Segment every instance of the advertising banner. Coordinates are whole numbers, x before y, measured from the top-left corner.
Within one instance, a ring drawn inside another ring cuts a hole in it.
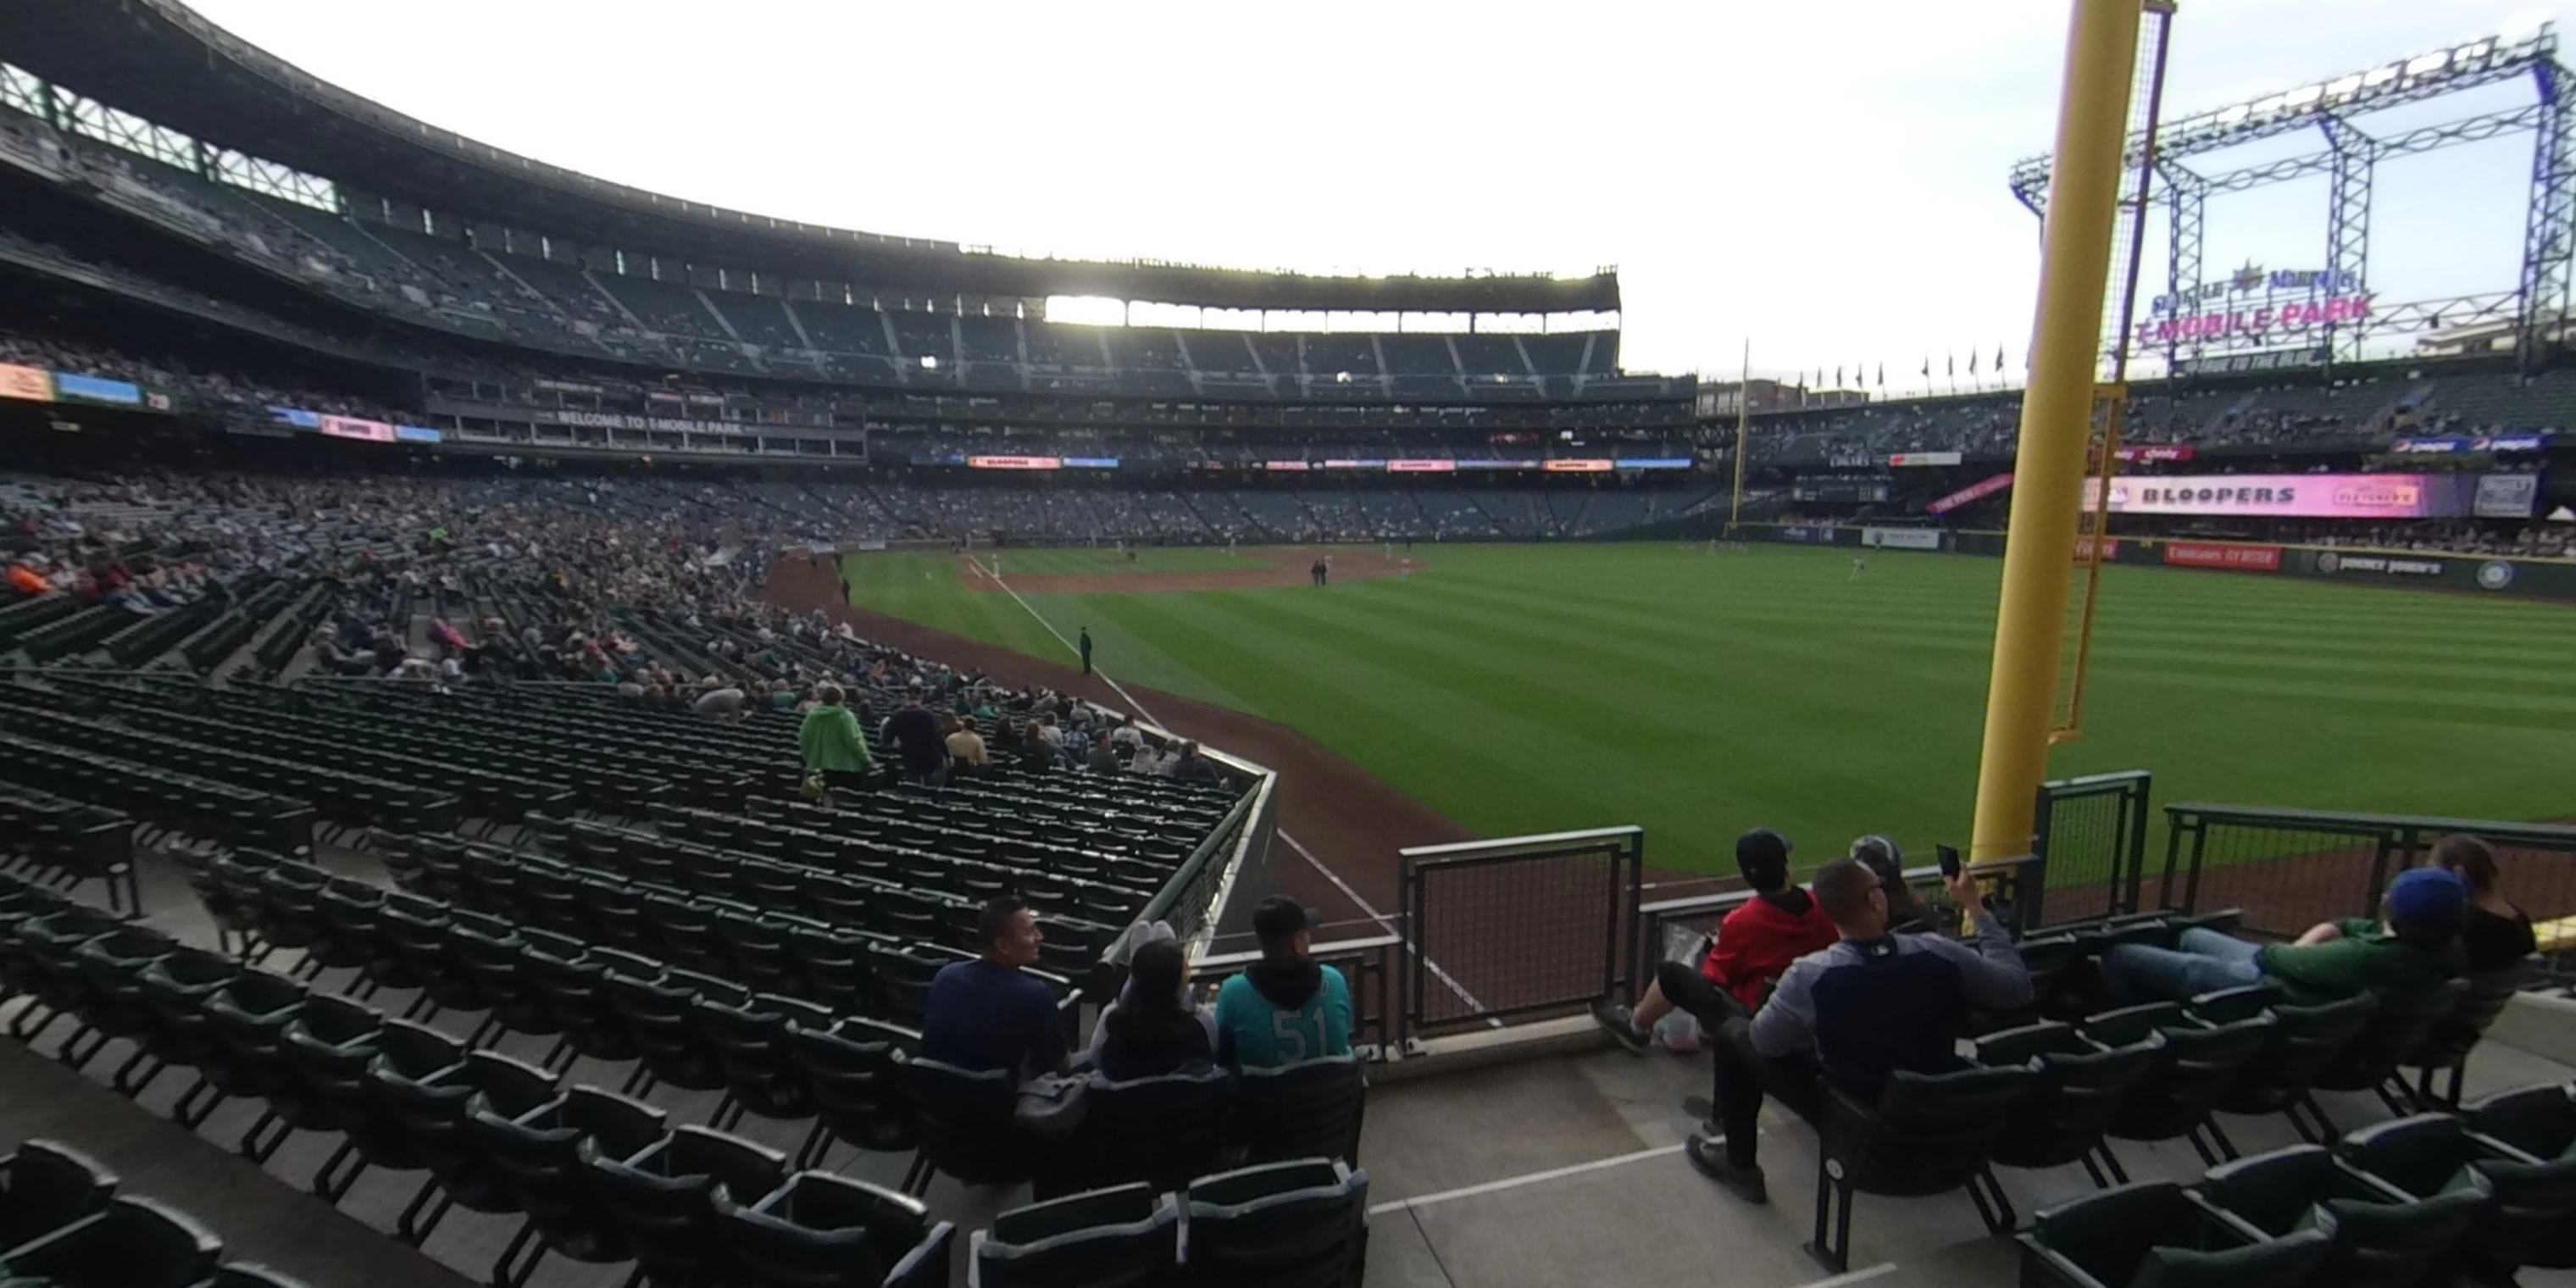
[[[1887,459],[1890,467],[1938,467],[1955,466],[1962,463],[1962,453],[1955,451],[1931,451],[1893,454]]]
[[[2529,518],[2539,499],[2540,474],[2532,473],[2520,474],[2493,474],[2481,476],[2478,480],[2474,502],[2474,516],[2485,518]]]
[[[2468,480],[2457,476],[2412,474],[2295,474],[2291,475],[2229,475],[2116,478],[2111,481],[2108,508],[2110,513],[2380,519],[2403,519],[2458,516],[2467,512]],[[2090,510],[2100,494],[2101,480],[2087,481],[2084,504]]]
[[[1061,463],[1063,468],[1072,469],[1116,469],[1120,467],[1120,458],[1076,457],[1063,457]]]
[[[1544,464],[1545,473],[1591,473],[1612,472],[1613,462],[1607,459],[1549,459]]]
[[[2436,455],[2497,452],[2540,452],[2547,449],[2549,434],[2532,432],[2470,437],[2413,437],[2393,439],[2390,448],[2392,453]]]
[[[5,364],[0,364],[0,398],[45,402],[54,401],[52,374],[41,368]]]
[[[1458,466],[1454,460],[1389,460],[1388,465],[1389,472],[1414,472],[1443,473],[1454,472]]]
[[[271,405],[268,409],[273,419],[298,428],[317,430],[321,429],[321,417],[319,413],[306,409]]]
[[[1927,512],[1938,515],[1995,494],[2011,486],[2013,473],[2005,472],[1994,475],[1945,496],[1927,505]]]
[[[2182,462],[2192,460],[2194,456],[2194,449],[2191,445],[2175,444],[2144,444],[2117,448],[2114,454],[2117,460],[2143,462]]]
[[[1829,545],[1835,543],[1837,530],[1829,526],[1792,526],[1778,528],[1779,539],[1786,542]]]
[[[2442,576],[2447,566],[2444,560],[2357,554],[2348,555],[2329,550],[2315,554],[2315,571],[2324,576],[2356,574],[2402,578],[2429,578]]]
[[[537,423],[646,431],[734,434],[755,432],[757,427],[718,420],[553,408],[517,408]]]
[[[1329,470],[1342,469],[1383,470],[1387,463],[1382,459],[1329,459],[1322,462],[1323,468]]]
[[[1619,470],[1649,469],[1689,469],[1696,463],[1690,458],[1618,458],[1614,463]]]
[[[1537,470],[1543,462],[1534,458],[1519,459],[1462,459],[1454,463],[1457,470]]]
[[[1311,463],[1303,460],[1273,460],[1264,462],[1264,470],[1272,472],[1309,472],[1312,468]]]
[[[428,427],[405,425],[396,425],[395,430],[396,441],[408,443],[437,444],[443,442],[443,432],[437,429]]]
[[[968,468],[1004,470],[1054,470],[1062,468],[1061,458],[1049,456],[1019,456],[973,455],[966,458]]]
[[[1825,478],[1791,485],[1792,500],[1837,503],[1872,503],[1887,501],[1890,490],[1888,483],[1881,481]]]
[[[2162,563],[2171,566],[2263,572],[2279,572],[2283,550],[2279,547],[2183,542],[2169,542],[2163,546]]]
[[[323,435],[361,441],[387,443],[396,441],[395,429],[391,424],[359,418],[331,415],[320,416],[319,430]]]
[[[128,382],[104,379],[67,372],[55,372],[53,382],[56,394],[64,398],[77,398],[96,402],[139,406],[144,402],[140,387]]]
[[[2093,563],[2114,561],[2118,559],[2122,543],[2118,538],[2097,539],[2088,535],[2079,535],[2076,539],[2074,550],[2074,559],[2079,562]]]
[[[1897,549],[1926,550],[1940,550],[1942,534],[1939,529],[1863,527],[1862,532],[1862,544],[1867,546]]]

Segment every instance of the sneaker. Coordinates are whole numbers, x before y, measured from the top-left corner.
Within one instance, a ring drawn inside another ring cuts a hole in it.
[[[1599,1025],[1631,1053],[1642,1053],[1646,1048],[1648,1037],[1635,1028],[1630,1007],[1605,1001],[1592,1006],[1591,1014]]]
[[[1728,1158],[1723,1143],[1695,1133],[1686,1144],[1685,1153],[1692,1165],[1704,1175],[1724,1186],[1749,1203],[1757,1205],[1767,1204],[1767,1188],[1764,1175],[1759,1166],[1738,1167]]]

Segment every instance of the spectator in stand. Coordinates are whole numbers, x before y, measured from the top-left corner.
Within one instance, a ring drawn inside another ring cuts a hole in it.
[[[1717,1034],[1731,1018],[1748,1017],[1761,1005],[1763,993],[1798,958],[1834,945],[1840,935],[1810,893],[1789,880],[1789,841],[1767,827],[1743,834],[1735,845],[1739,872],[1756,897],[1727,912],[1696,967],[1675,960],[1660,963],[1655,979],[1633,1009],[1607,1002],[1595,1008],[1595,1017],[1623,1046],[1642,1052],[1657,1023],[1677,1006],[1697,1018],[1705,1033]]]
[[[948,758],[945,733],[939,717],[923,706],[919,688],[909,690],[901,707],[886,718],[880,731],[881,741],[895,749],[903,774],[912,781],[936,785],[941,780]]]
[[[1983,907],[1975,879],[1964,872],[1946,881],[1951,895],[1977,925],[1974,945],[1934,935],[1892,933],[1886,893],[1878,874],[1862,860],[1847,857],[1828,864],[1816,874],[1812,895],[1838,930],[1838,944],[1794,961],[1752,1020],[1730,1020],[1715,1041],[1717,1122],[1723,1140],[1698,1132],[1686,1144],[1692,1166],[1750,1203],[1768,1202],[1756,1148],[1760,1108],[1766,1093],[1814,1122],[1829,1086],[1870,1102],[1896,1071],[1941,1072],[1962,1066],[1954,1044],[1965,1033],[1971,1008],[2006,1009],[2029,1003],[2033,983],[2005,928]]]
[[[1311,960],[1312,931],[1320,917],[1288,897],[1273,895],[1260,902],[1251,920],[1263,959],[1220,986],[1215,1011],[1221,1061],[1235,1068],[1267,1068],[1349,1053],[1352,1009],[1348,985],[1341,972]]]
[[[2483,973],[2513,967],[2538,950],[2534,928],[2528,914],[2502,896],[2497,887],[2500,873],[2493,849],[2478,837],[2457,833],[2437,841],[2430,856],[2433,867],[2457,873],[2467,888],[2468,902],[2460,940],[2468,970]]]
[[[1091,1053],[1099,1074],[1112,1081],[1125,1081],[1207,1067],[1215,1059],[1218,1043],[1216,1024],[1211,1012],[1190,1002],[1186,994],[1187,962],[1180,944],[1168,938],[1157,938],[1140,945],[1131,957],[1129,982],[1121,995],[1103,1010],[1094,1032]]]
[[[1101,733],[1094,736],[1091,747],[1086,758],[1085,766],[1090,772],[1104,774],[1116,773],[1121,767],[1110,734]]]
[[[2163,1000],[2187,1000],[2202,993],[2272,981],[2296,1004],[2316,1004],[2369,992],[2408,991],[2439,986],[2462,966],[2459,939],[2468,906],[2468,887],[2459,874],[2436,866],[2403,871],[2390,883],[2382,902],[2383,920],[2351,919],[2315,925],[2292,943],[2259,945],[2213,930],[2195,928],[2184,931],[2175,949],[2119,944],[2104,954],[2100,972],[2114,1004]]]
[[[1168,775],[1176,781],[1193,785],[1214,786],[1221,780],[1213,763],[1200,754],[1200,747],[1193,741],[1184,741],[1180,745],[1175,757],[1167,770]]]
[[[1036,964],[1043,935],[1030,908],[1015,896],[1000,896],[982,905],[977,922],[978,960],[948,964],[935,975],[926,1000],[920,1050],[923,1057],[975,1071],[1005,1071],[1022,1080],[1039,1074],[1068,1072],[1071,1066],[1055,995],[1025,969]]]
[[[824,684],[817,691],[817,704],[802,717],[799,730],[799,744],[807,771],[820,773],[828,791],[863,789],[872,761],[859,721],[846,705],[844,692],[836,685]]]
[[[1919,898],[1904,877],[1902,854],[1895,842],[1884,835],[1871,835],[1855,839],[1848,855],[1865,863],[1879,879],[1888,904],[1890,926],[1899,930],[1922,930],[1932,928],[1933,912]]]
[[[989,764],[989,757],[983,740],[978,733],[978,723],[972,715],[957,719],[957,730],[949,735],[946,741],[953,769],[979,769]]]
[[[719,687],[707,687],[691,704],[692,713],[704,718],[740,719],[746,705],[747,695],[740,687],[722,683]],[[711,684],[719,683],[710,677]]]

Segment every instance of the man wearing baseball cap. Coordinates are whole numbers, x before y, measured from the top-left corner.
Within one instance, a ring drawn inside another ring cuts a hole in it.
[[[2174,949],[2140,945],[2117,945],[2104,954],[2100,967],[2105,985],[2115,1003],[2187,999],[2202,993],[2268,981],[2278,984],[2291,1002],[2305,1006],[2380,991],[2403,992],[2437,987],[2464,967],[2457,940],[2469,906],[2466,885],[2455,872],[2428,866],[2401,872],[2384,892],[2381,921],[2359,918],[2318,924],[2290,944],[2258,945],[2214,930],[2195,928],[2184,931]]]
[[[1287,897],[1274,895],[1260,902],[1251,921],[1261,946],[1262,960],[1222,984],[1214,1010],[1219,1033],[1218,1061],[1239,1068],[1268,1068],[1349,1053],[1352,1007],[1348,985],[1340,970],[1324,968],[1310,957],[1312,929],[1319,923],[1318,914]]]
[[[1715,1034],[1730,1017],[1749,1016],[1760,1004],[1764,992],[1798,957],[1833,946],[1839,934],[1808,891],[1789,880],[1790,841],[1770,828],[1757,828],[1736,841],[1736,860],[1743,879],[1756,896],[1726,913],[1696,968],[1677,960],[1660,963],[1654,980],[1633,1009],[1606,1002],[1594,1008],[1595,1019],[1625,1047],[1641,1052],[1656,1023],[1678,1006],[1696,1016],[1705,1032]]]

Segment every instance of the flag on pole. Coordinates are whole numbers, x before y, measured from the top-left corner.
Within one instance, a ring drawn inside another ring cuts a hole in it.
[[[1833,388],[1840,388],[1843,384],[1843,368],[1837,367],[1834,373],[1834,379]]]
[[[1886,384],[1886,375],[1883,361],[1877,366],[1877,376],[1876,383],[1882,390]]]
[[[1922,366],[1921,375],[1928,380],[1930,375],[1930,362],[1927,354]]]
[[[1979,366],[1979,355],[1976,350],[1972,350],[1970,362],[1968,370],[1972,377],[1978,374]]]
[[[1952,377],[1956,377],[1957,369],[1954,351],[1946,356],[1946,374]]]
[[[1998,374],[2005,370],[2005,348],[1999,344],[1993,368]]]

